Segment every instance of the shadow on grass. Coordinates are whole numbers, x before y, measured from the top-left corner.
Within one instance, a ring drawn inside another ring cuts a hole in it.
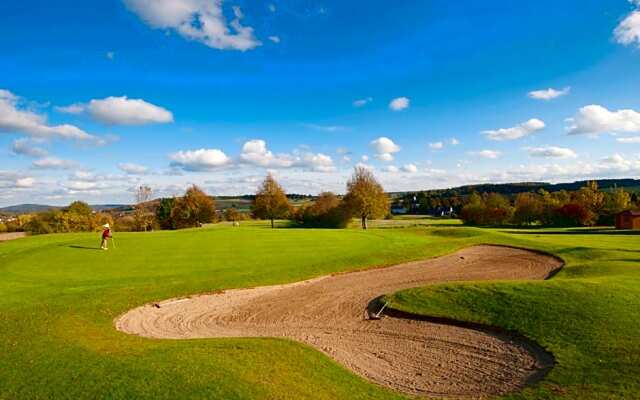
[[[581,228],[575,229],[570,229],[558,231],[546,231],[542,230],[538,231],[527,228],[527,230],[510,229],[502,231],[502,233],[530,235],[640,235],[640,230],[618,230],[614,228],[605,228],[585,229]]]
[[[75,249],[90,250],[103,250],[99,247],[93,247],[74,245],[70,245],[67,247]]]

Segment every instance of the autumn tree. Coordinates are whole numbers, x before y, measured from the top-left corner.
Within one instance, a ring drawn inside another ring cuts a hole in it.
[[[175,227],[179,229],[184,228],[201,226],[201,224],[213,222],[215,218],[215,204],[214,200],[198,187],[193,184],[185,193],[183,197],[175,199],[171,213],[171,219]]]
[[[288,216],[290,211],[290,204],[283,189],[271,174],[268,174],[256,194],[252,208],[253,215],[257,218],[262,219],[267,219],[271,221],[271,227],[274,228],[274,220],[280,218],[284,218]]]
[[[345,204],[333,192],[322,192],[311,205],[301,207],[297,215],[298,222],[306,226],[328,228],[345,228],[351,218],[350,214],[346,208]]]
[[[150,212],[149,207],[149,203],[152,198],[152,190],[149,186],[141,185],[136,189],[135,198],[136,203],[134,207],[134,219],[136,227],[136,230],[143,231],[147,231],[147,229],[153,225],[153,213]]]
[[[515,202],[515,209],[513,217],[513,223],[521,225],[530,225],[538,221],[541,221],[543,217],[544,206],[540,196],[533,193],[521,193],[517,195]]]
[[[362,167],[356,167],[352,176],[347,183],[347,193],[343,200],[347,208],[352,213],[350,214],[360,217],[362,229],[367,229],[368,219],[373,218],[377,218],[385,216],[389,210],[389,200],[382,186],[375,178],[373,174],[369,169]]]

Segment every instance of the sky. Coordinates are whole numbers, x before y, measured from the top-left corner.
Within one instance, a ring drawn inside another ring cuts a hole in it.
[[[390,1],[288,0],[99,0],[90,2],[27,0],[0,3],[0,206],[24,203],[63,205],[78,199],[94,204],[132,203],[136,186],[150,185],[156,197],[178,195],[195,183],[214,196],[253,193],[266,174],[271,172],[289,192],[313,194],[329,190],[342,193],[354,166],[370,168],[388,191],[421,190],[472,184],[532,181],[560,182],[594,178],[640,177],[640,0],[541,0],[533,2],[420,0]]]

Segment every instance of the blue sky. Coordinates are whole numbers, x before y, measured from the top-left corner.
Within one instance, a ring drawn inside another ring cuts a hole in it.
[[[387,190],[416,190],[482,182],[553,181],[613,177],[638,177],[640,170],[640,2],[623,0],[450,2],[446,1],[404,1],[399,5],[384,1],[121,0],[88,2],[27,0],[0,4],[0,205],[30,202],[65,204],[77,198],[94,203],[132,201],[132,189],[143,183],[151,186],[159,197],[177,194],[193,183],[218,196],[252,192],[265,174],[271,171],[291,192],[341,191],[353,167],[360,164],[372,168]]]

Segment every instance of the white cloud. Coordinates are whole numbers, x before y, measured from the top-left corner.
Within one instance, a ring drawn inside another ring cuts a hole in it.
[[[391,165],[389,166],[385,166],[387,167],[382,168],[383,171],[391,173],[395,173],[399,172],[399,168],[395,166]]]
[[[400,97],[393,99],[389,104],[389,108],[394,111],[400,111],[406,109],[410,106],[410,99],[406,97]]]
[[[396,144],[390,139],[386,137],[380,137],[370,142],[370,145],[377,154],[374,156],[379,160],[385,162],[390,162],[394,160],[393,153],[396,153],[400,151],[400,147]]]
[[[282,168],[291,167],[294,163],[294,161],[290,155],[285,154],[275,155],[268,149],[265,141],[260,139],[254,139],[249,141],[248,141],[243,145],[240,157],[241,161],[247,163],[263,167]]]
[[[20,178],[16,180],[15,185],[16,188],[30,188],[34,186],[35,180],[34,178],[30,177],[26,177],[24,178]]]
[[[51,126],[47,124],[46,117],[24,109],[20,109],[18,105],[18,97],[6,90],[0,91],[0,132],[13,133],[19,133],[34,137],[45,138],[56,138],[82,140],[91,140],[98,141],[98,138],[73,125],[65,124]]]
[[[268,5],[268,7],[269,11],[273,13],[276,12],[276,6],[272,3]]]
[[[105,55],[107,59],[112,60],[114,59],[115,55],[116,54],[112,51],[108,51]]]
[[[429,148],[433,150],[439,150],[443,149],[444,145],[444,143],[440,141],[439,142],[429,143]]]
[[[362,155],[361,157],[361,161],[364,162],[368,162],[369,160],[369,156],[366,155]]]
[[[320,153],[315,154],[313,153],[306,153],[299,158],[294,164],[296,167],[300,167],[306,169],[318,172],[331,172],[335,171],[335,167],[332,159],[330,156]]]
[[[171,166],[175,168],[180,168],[189,171],[207,171],[222,167],[229,164],[230,160],[225,153],[218,149],[202,149],[187,151],[179,151],[168,156],[171,161]]]
[[[634,136],[636,137],[617,138],[616,141],[620,143],[627,144],[640,144],[640,136]]]
[[[527,149],[528,154],[532,157],[543,158],[577,158],[577,154],[571,149],[552,146],[548,146],[544,147],[536,147]]]
[[[551,88],[539,90],[532,91],[528,93],[528,96],[533,99],[540,100],[544,100],[546,101],[558,98],[566,95],[570,93],[571,87],[566,87],[559,90]]]
[[[64,184],[65,188],[72,192],[76,192],[93,191],[99,188],[99,184],[95,182],[81,181],[69,181]]]
[[[390,153],[381,153],[383,154],[378,154],[375,156],[376,158],[377,159],[384,162],[390,162],[394,160],[394,156]]]
[[[80,114],[84,112],[86,108],[84,104],[79,103],[75,103],[68,106],[58,106],[54,107],[55,110],[62,113],[71,114]]]
[[[496,141],[513,140],[525,137],[545,128],[545,123],[541,120],[533,118],[514,127],[508,128],[503,128],[495,130],[482,131],[487,137],[488,139]]]
[[[615,111],[611,111],[600,105],[590,105],[582,107],[574,117],[567,119],[568,124],[567,131],[570,135],[577,134],[590,134],[595,135],[605,133],[636,133],[640,132],[640,113],[630,109],[626,109]]]
[[[460,141],[456,138],[455,137],[450,139],[450,144],[453,145],[459,145],[460,143]]]
[[[358,99],[353,102],[353,106],[356,107],[362,107],[373,101],[373,98],[371,97],[366,97],[368,98]]]
[[[261,45],[261,42],[254,37],[253,28],[244,26],[240,23],[243,15],[239,7],[233,7],[234,19],[228,24],[223,12],[223,0],[123,0],[129,9],[135,13],[148,24],[154,28],[171,29],[187,39],[194,40],[216,49],[227,49],[244,51],[249,50]]]
[[[276,44],[281,42],[281,40],[279,36],[271,35],[273,36],[269,36],[268,39],[274,43],[276,43]]]
[[[412,173],[416,173],[418,170],[417,166],[414,164],[407,164],[403,166],[402,169],[405,172]]]
[[[34,168],[41,169],[70,169],[76,166],[76,162],[69,160],[65,160],[54,157],[47,157],[41,159],[35,160],[32,164]]]
[[[148,168],[142,165],[137,164],[133,163],[120,163],[118,166],[119,169],[126,173],[130,175],[143,175],[147,173],[148,172]]]
[[[370,146],[374,149],[376,153],[380,154],[389,153],[395,153],[400,151],[400,147],[396,144],[390,139],[386,137],[380,137],[370,142]]]
[[[33,145],[29,139],[23,138],[14,141],[12,149],[13,153],[18,155],[22,155],[39,158],[46,157],[48,153],[46,149]]]
[[[640,46],[640,9],[632,12],[618,25],[614,31],[614,36],[617,42],[624,45],[631,45],[635,43],[636,45]],[[637,3],[634,4],[638,5]]]
[[[95,99],[90,101],[86,108],[92,117],[97,120],[106,124],[123,125],[139,125],[155,123],[168,123],[173,122],[173,114],[169,111],[161,107],[152,104],[140,99],[129,99],[125,96],[120,97],[109,97],[101,100]]]
[[[501,152],[492,150],[483,150],[476,152],[472,152],[469,154],[474,155],[475,155],[479,157],[490,159],[496,159],[500,157],[501,156]]]
[[[344,126],[338,125],[328,125],[308,124],[307,124],[302,125],[315,130],[333,133],[342,131],[346,131],[348,129]]]

